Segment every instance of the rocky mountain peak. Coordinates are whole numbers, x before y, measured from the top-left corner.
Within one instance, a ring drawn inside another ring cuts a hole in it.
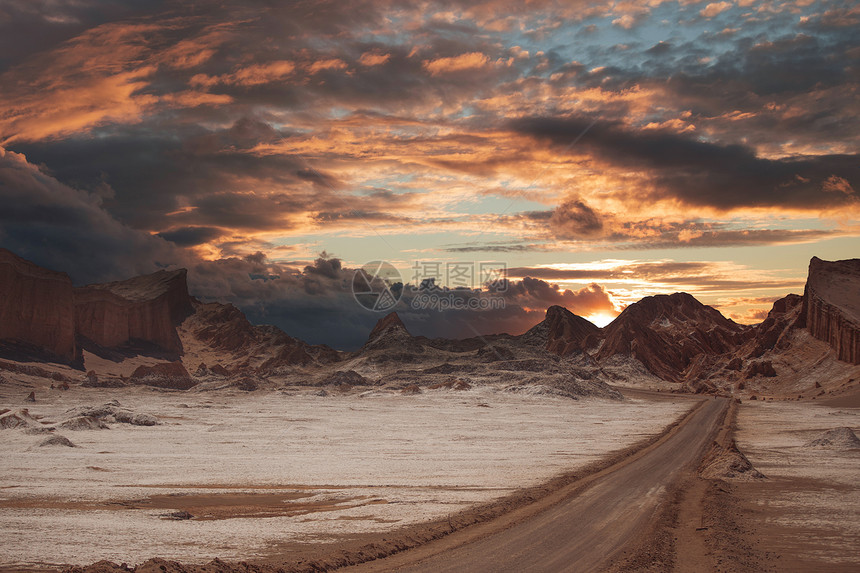
[[[548,351],[563,356],[580,351],[597,343],[601,329],[585,319],[558,305],[553,305],[547,309],[545,319],[522,336],[523,340],[545,346]]]
[[[404,333],[407,335],[411,336],[400,318],[396,312],[391,312],[376,323],[369,336],[369,340],[373,340],[387,334],[398,333]]]
[[[752,330],[728,319],[715,309],[700,302],[688,293],[650,296],[630,305],[609,325],[604,329],[605,341],[597,356],[600,361],[615,355],[627,355],[637,359],[650,371],[663,379],[677,381],[682,380],[684,372],[695,358],[704,355],[714,356],[730,352],[746,341],[752,334]]]

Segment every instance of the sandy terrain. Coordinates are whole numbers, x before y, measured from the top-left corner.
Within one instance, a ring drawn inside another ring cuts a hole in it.
[[[860,567],[860,488],[857,481],[860,471],[860,448],[849,444],[813,445],[814,441],[827,431],[837,428],[849,428],[860,434],[860,410],[853,408],[779,402],[744,403],[738,417],[737,442],[749,459],[769,479],[735,484],[747,521],[754,520],[759,524],[755,527],[758,549],[776,554],[778,569],[784,571],[858,571]]]
[[[712,435],[718,429],[728,404],[723,399],[701,401],[689,416],[660,441],[598,474],[576,483],[537,503],[540,508],[526,507],[482,528],[458,532],[413,552],[407,552],[382,561],[365,564],[350,570],[366,572],[375,571],[455,572],[466,571],[509,572],[532,571],[604,571],[633,542],[647,529],[656,510],[665,499],[667,490],[696,461]]]
[[[40,391],[36,403],[23,404],[21,387],[4,385],[0,409],[27,407],[39,427],[64,422],[74,407],[97,406],[116,398],[132,412],[155,415],[161,423],[152,427],[110,422],[110,430],[56,430],[79,447],[39,446],[46,436],[19,429],[3,429],[2,456],[6,460],[0,472],[0,565],[86,564],[102,559],[135,564],[156,555],[189,562],[223,559],[265,558],[287,542],[321,542],[347,534],[379,532],[455,513],[467,506],[500,497],[520,487],[538,484],[557,474],[583,465],[659,431],[690,406],[687,400],[653,402],[637,399],[618,402],[510,394],[489,386],[465,391],[438,390],[412,396],[391,392],[322,396],[307,388],[251,394],[237,391],[170,393],[146,389]],[[173,514],[185,511],[194,519],[173,519]]]

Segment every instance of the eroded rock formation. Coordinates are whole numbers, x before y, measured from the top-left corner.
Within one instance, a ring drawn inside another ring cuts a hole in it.
[[[759,358],[766,352],[775,348],[787,346],[786,338],[791,328],[795,328],[800,316],[803,298],[795,294],[790,294],[774,302],[773,306],[766,319],[761,323],[755,326],[754,335],[743,347],[737,360]]]
[[[152,366],[140,366],[134,371],[129,380],[134,384],[145,385],[178,390],[186,390],[194,386],[197,382],[193,380],[181,362],[177,362],[156,364]]]
[[[162,271],[124,281],[92,285],[74,289],[76,333],[103,347],[109,348],[124,345],[134,340],[153,344],[169,352],[179,354],[183,349],[175,327],[192,311],[191,299],[188,293],[185,268],[174,271]]]
[[[733,351],[752,336],[752,329],[738,324],[726,318],[714,308],[704,305],[686,292],[647,297],[629,306],[604,330],[605,340],[597,355],[598,360],[602,361],[616,355],[632,356],[641,362],[650,372],[666,380],[679,382],[683,380],[685,371],[695,359],[702,360],[702,356],[717,356]]]
[[[380,319],[371,331],[366,342],[361,349],[362,352],[377,351],[388,353],[387,357],[402,361],[408,361],[412,355],[421,354],[425,352],[424,344],[428,339],[413,337],[409,332],[395,311]]]
[[[271,372],[281,367],[317,363],[326,363],[339,359],[338,352],[325,345],[311,345],[289,336],[278,328],[270,325],[252,325],[240,310],[229,304],[212,303],[204,304],[196,303],[195,311],[182,325],[183,336],[189,336],[202,343],[211,350],[223,353],[225,359],[231,358],[233,363],[232,369],[254,368],[262,372]],[[229,374],[219,363],[208,369],[211,373],[225,376]]]
[[[76,358],[76,353],[72,283],[68,275],[46,269],[19,257],[5,249],[0,249],[0,340],[13,344],[23,343],[45,351],[64,362],[73,362]]]
[[[860,364],[860,259],[853,259],[830,262],[813,257],[810,262],[809,271],[803,302],[802,317],[806,327],[813,336],[828,343],[834,350],[840,360],[854,364]]]
[[[533,340],[539,343],[543,343],[549,352],[563,356],[581,351],[597,344],[601,336],[601,329],[587,320],[575,314],[560,306],[554,305],[547,309],[545,319],[523,335],[523,340]]]

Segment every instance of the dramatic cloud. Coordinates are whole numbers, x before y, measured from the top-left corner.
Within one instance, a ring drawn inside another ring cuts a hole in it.
[[[554,234],[557,238],[569,240],[570,239],[589,238],[599,236],[603,230],[603,222],[598,214],[579,199],[569,199],[552,212],[549,223]]]
[[[197,295],[236,303],[258,321],[272,322],[316,342],[356,345],[378,317],[358,307],[346,288],[353,268],[382,257],[407,270],[415,261],[498,260],[515,270],[503,309],[436,311],[400,304],[408,324],[428,336],[521,331],[539,320],[547,304],[562,304],[582,313],[612,313],[642,295],[687,288],[713,302],[779,296],[796,285],[807,257],[846,258],[860,234],[860,70],[857,8],[838,1],[740,2],[505,2],[296,1],[38,1],[5,3],[0,10],[0,201],[0,245],[84,281],[120,278],[170,265],[188,265]],[[638,264],[582,274],[568,265],[634,257]],[[749,321],[761,314],[764,302],[721,303]],[[667,260],[699,260],[704,267],[671,269]],[[737,252],[745,265],[730,265]]]
[[[644,170],[644,186],[631,193],[641,201],[676,200],[693,207],[710,207],[723,211],[744,208],[775,207],[785,209],[816,209],[827,210],[860,208],[860,155],[812,155],[774,159],[759,157],[749,148],[739,144],[721,144],[704,142],[694,138],[666,130],[638,130],[624,126],[619,122],[603,122],[595,124],[586,119],[570,118],[526,118],[512,123],[516,131],[566,147],[590,126],[587,135],[579,141],[576,152],[581,153],[583,148],[611,166]],[[838,188],[841,192],[823,192]],[[588,217],[594,215],[589,208]]]
[[[228,301],[240,307],[256,322],[273,322],[293,335],[313,343],[324,343],[346,349],[355,349],[365,342],[372,327],[385,314],[367,310],[354,297],[352,287],[358,269],[346,268],[339,259],[322,256],[303,268],[271,262],[261,252],[250,256],[195,263],[188,276],[191,291],[204,300]],[[503,332],[520,334],[541,320],[549,306],[562,305],[583,316],[598,314],[614,315],[618,312],[609,294],[599,284],[591,284],[574,291],[538,279],[526,278],[475,289],[439,289],[423,290],[407,285],[398,304],[389,310],[396,311],[414,334],[430,337],[466,338]]]
[[[509,284],[504,296],[509,300],[528,308],[537,308],[542,310],[553,305],[560,305],[581,316],[586,316],[599,313],[616,313],[615,308],[610,297],[601,285],[594,283],[575,291],[560,288],[557,284],[553,284],[536,278],[526,277],[520,281],[514,281]]]
[[[99,196],[74,189],[57,181],[32,164],[22,155],[0,148],[0,196],[3,200],[3,207],[0,211],[0,244],[19,255],[45,267],[67,272],[77,284],[122,279],[174,265],[184,265],[187,260],[184,254],[174,249],[163,239],[132,229],[116,220],[103,210]]]

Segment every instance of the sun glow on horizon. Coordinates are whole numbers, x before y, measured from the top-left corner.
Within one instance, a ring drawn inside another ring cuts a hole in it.
[[[592,323],[601,328],[605,327],[613,321],[617,316],[604,312],[601,312],[593,314],[584,317]]]

